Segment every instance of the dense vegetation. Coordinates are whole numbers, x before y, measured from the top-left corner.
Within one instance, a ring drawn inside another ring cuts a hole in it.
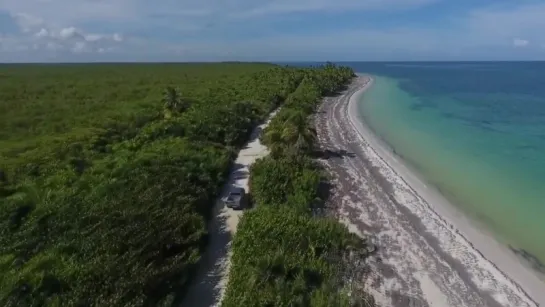
[[[0,306],[135,306],[164,305],[175,300],[189,282],[206,242],[206,225],[214,199],[225,180],[231,162],[253,126],[288,97],[289,104],[300,105],[296,99],[306,93],[305,86],[314,75],[307,70],[284,68],[263,64],[133,64],[115,65],[0,65],[0,272]],[[302,207],[313,195],[317,176],[303,174],[292,182],[293,193],[302,188],[306,194],[289,198]],[[290,216],[289,223],[303,222],[308,233],[322,226],[322,232],[342,233],[341,229],[329,223]],[[259,220],[265,212],[260,210],[248,215],[237,243],[249,236],[248,227]],[[317,238],[317,247],[326,245],[332,234]],[[241,249],[237,247],[236,264],[241,265]],[[256,199],[266,200],[268,196],[256,194]],[[323,268],[325,264],[315,263],[311,268]],[[293,265],[305,261],[305,253]],[[298,230],[286,228],[286,235]],[[299,187],[301,181],[308,185]]]
[[[303,78],[295,91],[288,96],[281,110],[265,130],[262,140],[271,150],[271,155],[258,161],[251,167],[250,188],[257,209],[245,213],[239,225],[233,244],[233,255],[229,283],[223,303],[224,307],[254,306],[373,306],[372,296],[350,288],[349,277],[362,266],[350,266],[365,258],[367,254],[366,244],[337,222],[317,214],[326,197],[322,184],[326,179],[321,169],[311,156],[315,149],[316,134],[308,118],[314,111],[322,96],[333,94],[351,80],[353,73],[351,69],[329,65],[316,69],[303,71]]]
[[[271,110],[283,103],[283,108],[264,132],[263,141],[272,151],[271,156],[257,162],[251,169],[252,196],[258,207],[245,214],[235,238],[232,272],[224,302],[224,306],[329,306],[370,305],[372,300],[364,294],[347,296],[346,263],[365,256],[364,243],[335,221],[315,216],[325,198],[321,186],[327,178],[311,158],[316,136],[308,117],[313,113],[321,96],[333,94],[353,77],[351,69],[330,65],[312,69],[298,69],[262,64],[117,64],[110,65],[0,65],[0,283],[0,305],[7,306],[158,306],[178,301],[191,279],[207,240],[206,228],[213,204],[237,151],[257,122],[262,121]]]

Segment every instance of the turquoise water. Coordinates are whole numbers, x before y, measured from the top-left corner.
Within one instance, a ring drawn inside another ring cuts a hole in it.
[[[501,241],[531,254],[545,264],[545,63],[490,63],[350,63],[355,70],[375,75],[375,84],[362,96],[365,102],[360,105],[361,114],[373,130],[456,205],[498,236]]]

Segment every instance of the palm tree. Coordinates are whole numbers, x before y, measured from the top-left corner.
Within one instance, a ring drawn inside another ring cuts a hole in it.
[[[302,153],[307,153],[313,149],[317,138],[317,134],[315,129],[312,126],[304,112],[294,112],[288,119],[282,132],[282,138],[288,146],[292,147],[297,154]]]
[[[295,110],[290,113],[283,115],[284,119],[274,125],[269,126],[265,131],[262,141],[269,147],[272,157],[278,157],[286,154],[293,155],[297,155],[310,152],[314,147],[315,141],[316,143],[317,133],[308,119],[305,111],[299,110]]]
[[[283,138],[282,132],[277,129],[266,129],[266,130],[263,136],[263,140],[264,142],[269,148],[271,156],[275,158],[281,156],[285,148],[285,142]]]
[[[314,147],[317,137],[315,129],[305,124],[297,126],[291,125],[285,128],[284,133],[288,137],[289,143],[294,150],[298,154],[305,153],[309,153]]]
[[[168,85],[164,92],[162,101],[164,105],[165,118],[170,118],[173,113],[179,113],[183,112],[189,108],[189,105],[181,97],[178,90]]]

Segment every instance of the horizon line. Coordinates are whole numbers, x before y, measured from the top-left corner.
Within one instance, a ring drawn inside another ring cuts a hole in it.
[[[0,65],[19,65],[24,64],[28,65],[37,64],[106,64],[203,64],[226,63],[270,64],[286,64],[317,63],[326,63],[328,62],[341,64],[342,63],[480,63],[484,62],[495,63],[512,63],[545,62],[545,60],[382,60],[378,61],[372,60],[344,60],[340,61],[330,60],[313,60],[315,61],[303,60],[275,61],[255,61],[250,60],[246,61],[242,60],[234,60],[230,61],[225,61],[80,61],[58,62],[0,62]]]

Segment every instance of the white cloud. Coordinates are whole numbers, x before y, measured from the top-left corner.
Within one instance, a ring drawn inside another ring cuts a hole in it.
[[[40,37],[48,37],[50,35],[48,30],[44,28],[41,28],[40,31],[38,31],[35,35],[35,36]]]
[[[84,36],[74,27],[66,27],[68,28],[64,28],[59,31],[59,37],[62,39],[84,38]]]
[[[113,35],[102,34],[90,33],[92,34],[87,34],[83,36],[86,41],[90,42],[105,41],[109,40],[117,42],[121,42],[123,41],[123,37],[121,34],[117,33],[111,34]]]
[[[513,45],[516,47],[524,47],[528,46],[530,42],[527,40],[518,38],[514,38],[516,39],[513,39]]]
[[[77,53],[88,52],[90,51],[86,43],[82,41],[79,41],[75,43],[72,49],[73,52]]]
[[[85,40],[91,42],[102,40],[104,37],[103,35],[97,34],[89,34],[85,35]]]
[[[117,42],[119,42],[123,41],[123,39],[122,35],[118,33],[114,33],[112,37],[113,40]]]
[[[20,30],[19,34],[13,34],[7,37],[1,47],[2,51],[11,52],[26,50],[43,50],[49,52],[53,52],[68,51],[76,53],[91,52],[100,50],[110,50],[115,45],[123,42],[123,36],[119,33],[106,34],[92,33],[88,33],[73,26],[60,27],[54,24],[49,24],[41,18],[26,13],[13,14],[12,16]]]

